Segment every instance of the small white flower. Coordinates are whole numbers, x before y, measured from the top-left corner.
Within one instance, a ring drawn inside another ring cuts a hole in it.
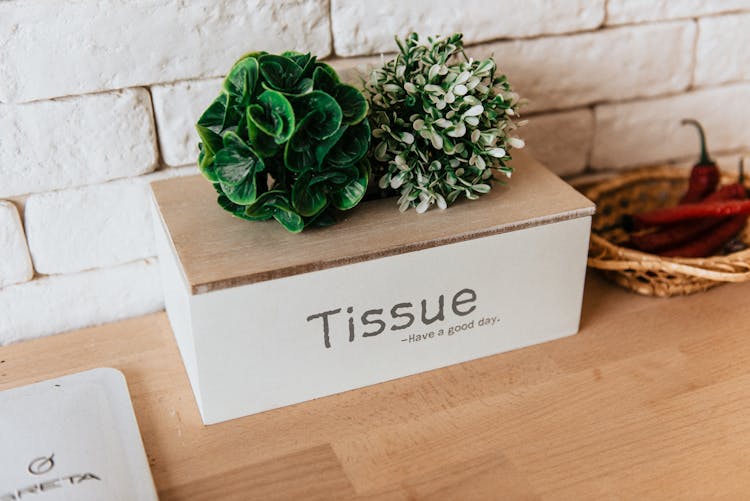
[[[454,94],[458,96],[462,96],[466,94],[468,90],[466,86],[462,84],[460,84],[455,86],[453,90]]]
[[[505,156],[506,155],[506,151],[502,148],[493,148],[488,151],[488,154],[496,158],[501,158]]]
[[[525,143],[522,139],[514,137],[511,137],[506,140],[511,147],[520,149],[524,147]]]
[[[414,141],[414,137],[411,133],[407,132],[402,132],[400,136],[402,142],[409,145],[413,143]]]
[[[418,119],[413,122],[413,128],[415,131],[419,131],[423,129],[424,127],[424,120],[420,119]]]
[[[410,94],[416,93],[417,92],[417,88],[414,84],[410,82],[406,82],[404,85],[404,89]]]

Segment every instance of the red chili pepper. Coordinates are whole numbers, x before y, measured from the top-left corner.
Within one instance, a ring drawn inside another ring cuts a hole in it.
[[[746,215],[750,214],[750,200],[726,200],[722,201],[704,202],[657,209],[632,216],[632,221],[637,228],[641,228],[664,225],[689,220],[711,217],[724,217],[738,215],[742,214]]]
[[[713,254],[719,250],[744,227],[747,219],[747,215],[737,215],[727,219],[712,230],[710,230],[702,237],[690,243],[671,249],[659,252],[660,255],[668,257],[683,257],[687,258],[708,256]]]
[[[693,119],[685,119],[681,121],[683,125],[692,125],[697,128],[700,138],[701,151],[699,160],[693,167],[691,171],[688,190],[680,201],[680,204],[689,203],[694,203],[702,200],[716,189],[719,181],[720,174],[717,165],[708,155],[704,130],[700,123]]]
[[[667,226],[655,231],[648,233],[638,233],[631,235],[630,239],[629,246],[645,252],[655,252],[687,243],[711,228],[721,223],[726,218],[706,218],[701,220],[687,221]]]

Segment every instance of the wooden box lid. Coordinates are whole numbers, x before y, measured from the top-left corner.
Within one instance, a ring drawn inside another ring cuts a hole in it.
[[[197,294],[370,260],[554,222],[592,215],[595,205],[523,151],[514,152],[514,174],[505,187],[496,183],[491,192],[474,201],[460,200],[446,210],[434,208],[421,215],[412,210],[400,213],[394,198],[364,202],[351,211],[342,213],[338,224],[325,228],[309,228],[298,234],[290,234],[275,221],[253,222],[235,218],[216,204],[216,193],[210,183],[198,175],[152,182],[152,191],[165,228],[170,235],[192,293]]]

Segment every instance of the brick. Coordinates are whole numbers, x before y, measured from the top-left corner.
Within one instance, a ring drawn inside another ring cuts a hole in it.
[[[33,277],[33,270],[22,225],[15,205],[7,201],[0,201],[0,288],[10,285],[27,281]]]
[[[750,138],[746,131],[750,129],[750,84],[736,84],[724,87],[697,91],[671,97],[628,103],[597,106],[595,110],[595,138],[591,161],[593,168],[620,168],[662,162],[675,159],[697,158],[699,147],[698,137],[694,129],[680,125],[681,119],[689,117],[700,120],[705,127],[709,148],[714,151],[731,151],[750,147]]]
[[[151,88],[155,114],[159,135],[159,143],[163,161],[170,166],[177,166],[193,164],[197,161],[199,139],[195,130],[195,123],[200,115],[217,96],[221,87],[221,79],[184,82],[162,86],[155,86]]]
[[[750,80],[750,29],[750,13],[746,14],[723,16],[701,19],[699,23],[698,38],[696,49],[695,85],[711,85],[740,80]]]
[[[582,172],[586,167],[593,140],[593,112],[591,108],[529,117],[529,123],[519,130],[519,135],[523,138],[530,153],[553,171],[559,175],[570,175]]]
[[[72,273],[102,267],[113,266],[156,255],[152,233],[150,182],[166,178],[200,174],[196,166],[162,170],[130,180],[121,180],[100,185],[29,196],[25,204],[25,219],[29,245],[35,268],[39,273],[48,274]]]
[[[138,175],[153,170],[157,163],[154,127],[149,93],[143,89],[132,89],[117,92],[18,105],[0,105],[0,198],[96,183],[117,178]]]
[[[0,102],[22,102],[60,96],[182,80],[221,76],[244,52],[260,50],[275,52],[290,50],[310,51],[322,58],[330,53],[331,43],[328,2],[324,0],[288,0],[275,2],[263,0],[193,0],[189,2],[173,0],[146,0],[135,2],[115,2],[104,0],[87,0],[59,2],[51,9],[48,0],[8,0],[0,2],[0,38],[3,42],[3,56],[0,60]]]
[[[516,91],[531,101],[525,112],[533,112],[571,108],[602,101],[615,101],[682,91],[689,86],[692,76],[692,48],[696,29],[693,22],[673,22],[664,24],[610,29],[584,34],[488,44],[471,48],[468,52],[470,56],[485,57],[493,54],[500,70],[507,74]]]
[[[155,255],[151,222],[148,185],[139,179],[35,195],[26,200],[25,217],[29,246],[35,269],[41,274],[55,274],[76,272],[89,269],[116,265]]]
[[[440,34],[445,35],[459,31],[464,33],[466,42],[471,43],[486,41],[500,38],[523,37],[574,32],[596,28],[604,21],[604,0],[563,0],[552,2],[541,0],[500,0],[489,2],[482,0],[463,0],[459,5],[452,2],[436,2],[432,0],[331,0],[331,19],[335,50],[338,55],[345,56],[373,54],[397,51],[392,35],[397,34],[402,37],[413,31],[426,35]]]
[[[163,310],[163,296],[158,264],[155,260],[131,263],[126,265],[74,274],[45,277],[29,282],[0,289],[0,345],[118,320]]]
[[[713,0],[608,0],[607,9],[606,24],[621,24],[685,18],[692,18],[705,15],[728,12],[745,9],[750,9],[750,0],[723,0],[719,1]]]

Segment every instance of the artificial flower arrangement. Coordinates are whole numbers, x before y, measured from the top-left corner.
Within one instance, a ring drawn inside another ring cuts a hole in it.
[[[234,64],[224,82],[221,93],[198,120],[197,127],[201,139],[198,163],[203,176],[215,185],[220,206],[237,217],[250,220],[275,219],[290,232],[298,232],[311,225],[324,226],[335,222],[335,212],[352,209],[363,199],[373,179],[384,194],[398,194],[398,207],[403,211],[411,207],[422,213],[434,204],[443,209],[462,196],[472,200],[490,191],[495,172],[510,178],[512,169],[508,164],[512,147],[521,148],[524,142],[513,136],[520,102],[504,75],[498,73],[494,59],[473,60],[465,55],[461,33],[442,38],[431,38],[423,45],[415,33],[398,43],[399,54],[365,76],[363,92],[341,81],[335,70],[311,55],[288,52],[276,55],[261,52],[248,54]]]

